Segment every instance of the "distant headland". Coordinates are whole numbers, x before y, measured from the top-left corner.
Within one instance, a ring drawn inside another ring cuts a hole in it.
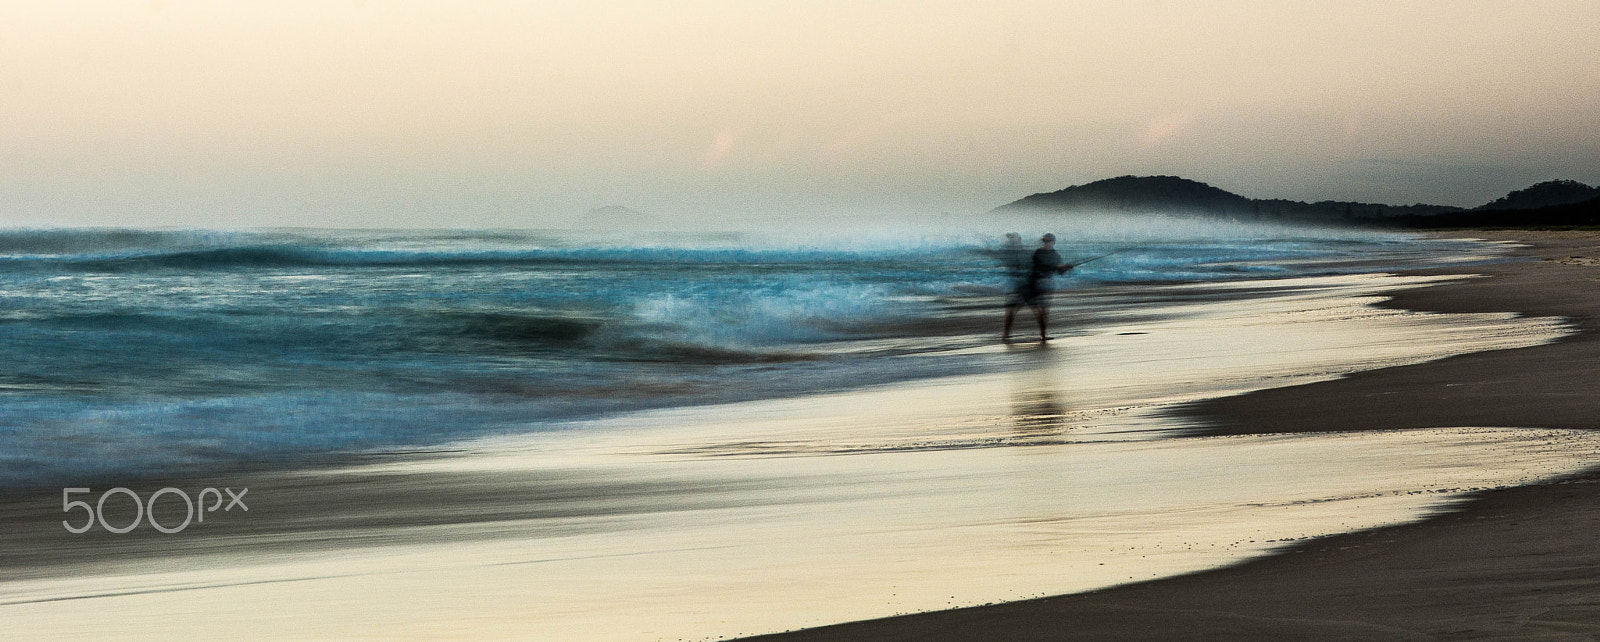
[[[1122,176],[1070,187],[1054,192],[1034,194],[994,209],[1003,213],[1048,212],[1116,212],[1218,217],[1231,219],[1417,228],[1557,226],[1600,226],[1600,188],[1567,179],[1539,183],[1475,208],[1423,204],[1395,205],[1346,201],[1321,201],[1312,203],[1280,199],[1251,199],[1201,182],[1174,176]]]

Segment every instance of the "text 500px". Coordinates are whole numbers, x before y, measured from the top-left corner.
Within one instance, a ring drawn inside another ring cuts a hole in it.
[[[155,491],[144,501],[136,492],[124,487],[116,487],[103,492],[93,506],[84,500],[73,500],[72,495],[79,493],[92,493],[90,488],[63,488],[63,512],[70,513],[78,509],[85,511],[87,519],[80,525],[74,526],[68,519],[61,522],[68,532],[78,534],[85,533],[97,523],[108,532],[120,534],[132,531],[143,521],[148,521],[150,526],[163,533],[171,534],[183,531],[193,521],[203,523],[207,512],[215,512],[220,507],[224,513],[236,507],[248,512],[248,506],[242,501],[249,488],[236,491],[225,487],[222,492],[208,486],[198,493],[198,502],[192,501],[189,495],[180,489],[168,487]],[[154,511],[157,500],[167,495],[176,495],[184,504],[186,513],[182,522],[176,525],[164,525],[158,522]],[[124,525],[113,525],[107,522],[105,514],[106,500],[116,495],[125,495],[131,498],[135,508],[133,520]],[[227,493],[230,500],[223,507],[223,492]],[[209,507],[206,503],[208,496],[214,500]]]

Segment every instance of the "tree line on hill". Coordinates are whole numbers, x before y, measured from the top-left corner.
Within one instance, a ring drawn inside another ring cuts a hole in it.
[[[1173,176],[1123,176],[1033,195],[996,208],[995,212],[1112,212],[1219,217],[1228,219],[1407,228],[1589,226],[1600,226],[1600,188],[1574,181],[1558,180],[1539,183],[1475,208],[1420,204],[1401,206],[1361,202],[1325,201],[1311,203],[1281,199],[1250,199],[1201,182]]]

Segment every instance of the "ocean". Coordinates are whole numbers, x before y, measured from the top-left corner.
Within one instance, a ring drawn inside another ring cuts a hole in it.
[[[908,380],[1000,371],[1017,366],[1004,356],[969,350],[996,341],[1007,277],[995,254],[1007,224],[1033,238],[1051,226],[1068,261],[1106,255],[1056,280],[1057,332],[1087,331],[1108,308],[1126,311],[1142,284],[1205,283],[1364,272],[1484,259],[1487,249],[1473,243],[1367,231],[1279,227],[1157,218],[1139,221],[1094,219],[926,225],[836,226],[703,232],[515,230],[246,230],[16,229],[0,232],[0,464],[0,487],[23,487],[297,464],[332,455],[426,446],[486,436],[581,429],[581,421],[639,410],[803,395]],[[1032,318],[1019,315],[1019,335],[1031,336]]]

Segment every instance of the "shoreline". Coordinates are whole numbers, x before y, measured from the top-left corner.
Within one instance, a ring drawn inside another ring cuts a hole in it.
[[[1438,637],[1591,639],[1600,633],[1600,530],[1600,468],[1593,467],[1558,482],[1474,493],[1454,509],[1415,523],[1326,537],[1286,547],[1275,554],[1220,569],[1072,595],[842,624],[751,639],[808,640],[1172,639],[1432,639]],[[1466,231],[1471,236],[1523,243],[1510,254],[1527,260],[1454,269],[1417,271],[1421,274],[1480,274],[1486,276],[1392,294],[1383,307],[1442,312],[1515,311],[1522,314],[1565,316],[1579,332],[1547,345],[1466,354],[1421,364],[1367,371],[1334,380],[1260,391],[1188,405],[1181,414],[1208,422],[1204,434],[1254,434],[1460,426],[1600,428],[1600,401],[1593,384],[1600,372],[1600,232]]]
[[[1016,601],[1119,585],[1136,577],[1171,577],[1272,555],[1281,541],[1326,542],[1328,534],[1412,522],[1451,505],[1469,488],[1509,488],[1573,474],[1600,450],[1575,447],[1560,434],[1487,430],[1305,436],[1199,436],[1172,404],[1271,385],[1436,361],[1471,345],[1504,353],[1572,332],[1554,319],[1516,320],[1504,313],[1437,318],[1372,308],[1380,291],[1427,289],[1429,279],[1380,275],[1322,276],[1226,286],[1171,286],[1149,296],[1174,307],[1164,315],[1122,318],[1113,330],[1076,334],[1049,346],[991,347],[1033,364],[1025,369],[791,399],[652,411],[560,435],[466,442],[443,451],[396,453],[339,467],[169,481],[182,488],[249,484],[250,515],[214,515],[183,538],[154,533],[63,535],[60,495],[0,503],[0,519],[16,526],[0,554],[5,606],[21,631],[43,631],[66,618],[116,613],[153,638],[166,625],[152,614],[207,603],[185,630],[226,632],[240,616],[277,636],[340,637],[379,630],[408,635],[525,634],[535,627],[563,638],[644,639],[766,631],[975,604],[1031,605]],[[1551,454],[1566,461],[1542,473],[1518,467]],[[1493,479],[1456,474],[1500,468]],[[1427,463],[1432,456],[1452,463],[1452,472]],[[336,602],[347,616],[332,617],[324,605]],[[240,602],[272,607],[245,614]]]

